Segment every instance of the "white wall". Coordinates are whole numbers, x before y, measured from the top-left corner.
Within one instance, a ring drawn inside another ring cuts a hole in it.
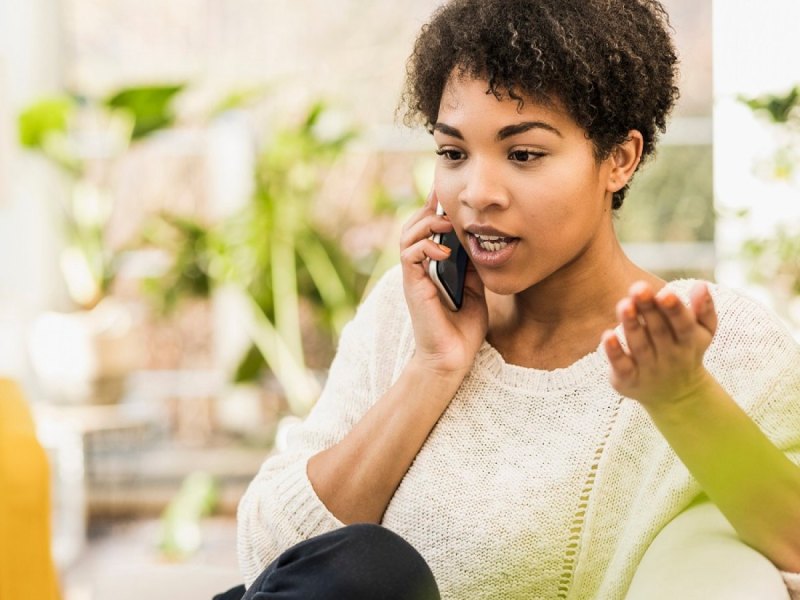
[[[57,59],[59,52],[59,0],[0,0],[0,373],[26,380],[28,374],[24,346],[24,337],[30,320],[38,310],[58,304],[63,297],[61,281],[57,268],[57,251],[60,244],[57,223],[57,210],[52,197],[55,183],[49,173],[37,160],[20,152],[16,146],[16,116],[21,108],[37,96],[58,90],[60,67]]]

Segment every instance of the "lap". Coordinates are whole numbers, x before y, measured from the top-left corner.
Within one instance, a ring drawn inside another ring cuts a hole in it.
[[[230,590],[224,594],[216,596],[214,600],[297,600],[301,599],[330,600],[345,598],[354,600],[381,598],[387,600],[439,600],[439,593],[432,573],[421,555],[403,538],[383,527],[372,524],[354,524],[304,541],[288,549],[269,565],[246,591],[241,587]]]

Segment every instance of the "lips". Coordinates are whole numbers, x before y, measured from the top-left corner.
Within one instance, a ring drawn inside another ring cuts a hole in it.
[[[466,232],[477,236],[494,237],[509,238],[513,239],[514,237],[507,233],[488,225],[470,225],[464,228]]]
[[[475,266],[498,267],[509,261],[519,242],[519,238],[508,235],[494,228],[467,228],[467,240],[470,257]]]

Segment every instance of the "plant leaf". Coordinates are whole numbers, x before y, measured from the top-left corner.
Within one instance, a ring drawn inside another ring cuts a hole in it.
[[[788,121],[791,113],[797,106],[800,106],[800,85],[794,87],[784,95],[777,95],[767,94],[754,98],[750,98],[740,97],[739,100],[743,102],[754,111],[766,113],[773,122],[780,123],[784,123]]]
[[[133,118],[135,123],[132,134],[132,140],[140,139],[154,132],[171,126],[174,122],[175,118],[170,106],[171,102],[176,95],[184,89],[184,84],[176,85],[131,87],[119,91],[104,102],[109,108],[127,111]]]
[[[19,140],[22,146],[32,149],[43,150],[46,138],[55,133],[66,134],[68,125],[76,107],[76,102],[72,97],[64,95],[41,99],[27,107],[18,117],[18,126]]]

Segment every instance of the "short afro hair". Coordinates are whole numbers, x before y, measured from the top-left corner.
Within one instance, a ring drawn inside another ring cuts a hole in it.
[[[407,64],[407,77],[401,103],[406,125],[422,124],[432,133],[445,86],[451,74],[487,79],[488,91],[499,99],[506,95],[522,104],[525,97],[544,103],[560,102],[593,143],[598,160],[607,157],[614,147],[626,140],[629,130],[637,130],[644,136],[642,162],[653,154],[658,134],[665,131],[667,118],[679,94],[677,86],[677,54],[670,35],[669,17],[658,0],[452,0],[435,10],[429,23],[423,26]],[[614,194],[612,208],[621,207],[628,186]]]

